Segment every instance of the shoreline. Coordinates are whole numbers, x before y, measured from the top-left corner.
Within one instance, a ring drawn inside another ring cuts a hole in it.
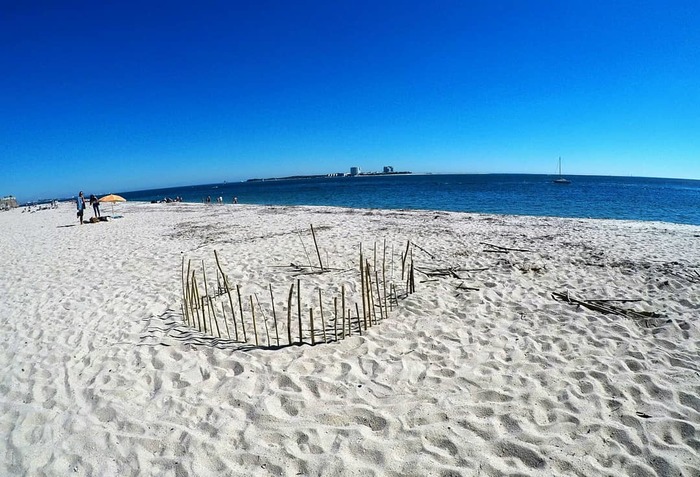
[[[639,475],[700,473],[695,436],[700,428],[700,367],[697,362],[700,285],[691,279],[700,268],[700,226],[658,222],[503,215],[400,209],[352,209],[341,207],[127,202],[114,206],[121,219],[79,226],[71,203],[29,214],[16,210],[0,213],[2,316],[0,423],[6,434],[0,471],[4,475],[228,474],[233,475],[504,475]],[[356,272],[360,244],[373,269],[375,243],[380,264],[385,239],[387,275],[401,287],[401,256],[410,240],[416,269],[416,292],[399,300],[387,318],[365,332],[333,343],[268,350],[208,335],[184,325],[180,309],[182,260],[207,261],[210,285],[216,287],[214,249],[231,282],[240,285],[243,297],[258,295],[267,320],[271,319],[268,286],[274,288],[276,313],[286,319],[288,286],[301,279],[303,305],[316,308],[320,288],[328,320],[342,286],[354,298],[361,287]],[[648,328],[629,317],[607,314],[555,300],[551,293],[565,291],[578,298],[641,300],[614,304],[622,308],[662,314],[660,323]],[[309,225],[314,225],[320,258],[331,272],[298,275],[319,261]],[[484,243],[520,251],[490,249]],[[445,275],[427,275],[438,270],[452,270]]]
[[[367,207],[352,207],[337,205],[291,204],[237,203],[238,204],[212,202],[208,204],[201,201],[188,201],[184,200],[180,202],[175,201],[167,202],[163,201],[129,200],[129,204],[175,206],[179,204],[212,207],[230,206],[237,207],[282,208],[334,209],[343,210],[370,211],[391,213],[391,212],[455,214],[461,214],[469,216],[486,216],[510,218],[539,219],[552,219],[611,222],[620,222],[663,225],[700,228],[700,224],[667,221],[654,219],[645,219],[586,217],[570,216],[519,214],[495,213],[471,211],[459,211],[425,208],[389,208]],[[74,205],[74,200],[68,199],[59,201],[60,204],[67,204]]]
[[[451,175],[409,174],[399,178],[382,176],[369,181],[348,181],[337,178],[321,178],[314,180],[287,180],[213,184],[119,193],[127,200],[153,202],[181,199],[190,203],[204,203],[209,195],[215,201],[220,196],[225,203],[232,203],[236,197],[239,203],[263,205],[289,205],[330,206],[383,209],[439,210],[455,212],[560,217],[638,220],[700,225],[700,218],[696,206],[699,190],[688,181],[682,182],[658,179],[598,178],[580,178],[565,188],[552,184],[552,176],[514,175]]]

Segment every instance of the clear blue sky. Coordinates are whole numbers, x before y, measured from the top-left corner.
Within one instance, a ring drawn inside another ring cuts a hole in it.
[[[347,171],[353,164],[374,171],[385,165],[416,172],[513,173],[554,173],[560,155],[565,173],[700,178],[700,3],[696,1],[520,1],[357,1],[85,2],[28,1],[0,2],[0,195],[14,195],[21,201],[76,195],[79,190],[100,193],[286,175]]]

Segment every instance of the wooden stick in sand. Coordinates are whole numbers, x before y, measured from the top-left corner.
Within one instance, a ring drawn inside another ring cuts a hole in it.
[[[191,298],[192,298],[191,302],[193,317],[196,313],[196,320],[197,328],[201,333],[201,320],[199,310],[199,302],[197,290],[195,271],[192,271],[191,292]]]
[[[323,343],[327,343],[326,329],[324,316],[323,311],[322,293],[320,288],[318,289],[319,293],[319,299],[320,311],[321,319],[323,334]]]
[[[590,299],[586,300],[586,301],[594,303],[617,302],[639,302],[642,300],[640,299]]]
[[[294,282],[290,287],[288,299],[287,318],[287,326],[288,340],[288,344],[291,345],[292,343],[291,322],[292,310],[292,303],[294,287]]]
[[[415,293],[415,273],[414,264],[413,260],[411,260],[410,271],[410,279],[411,289],[411,293]]]
[[[257,293],[255,293],[255,299],[261,314],[263,318],[265,329],[267,341],[267,346],[270,346],[271,341],[270,338],[269,329],[268,327],[266,314],[264,312],[258,298]]]
[[[384,307],[386,315],[388,315],[387,300],[386,274],[386,238],[384,241],[383,257],[382,268],[382,280],[384,296]]]
[[[274,325],[275,329],[276,342],[278,347],[280,346],[280,342],[279,338],[278,327],[275,308],[273,290],[272,291],[272,286],[273,285],[269,284],[269,288],[270,292],[272,308]]]
[[[241,320],[241,324],[243,336],[243,341],[247,343],[247,339],[244,319],[242,302],[240,290],[240,285],[237,284],[236,287],[239,305],[239,308]]]
[[[375,239],[373,250],[373,260],[374,268],[376,271],[377,267],[377,244]]]
[[[372,276],[368,261],[366,269],[367,277],[367,289],[369,318],[369,322],[370,326],[377,323],[376,317],[376,313],[374,299],[372,288]]]
[[[202,326],[202,314],[200,310],[201,301],[200,299],[198,285],[196,279],[196,273],[193,269],[192,276],[192,284],[193,292],[192,290],[193,300],[194,300],[193,305],[195,312],[197,316],[197,325],[198,331],[202,332],[203,327]]]
[[[310,258],[302,238],[301,233],[297,232],[298,235],[301,242],[306,256],[309,263],[309,267],[313,268]]]
[[[188,318],[188,326],[194,327],[194,318],[192,304],[192,289],[189,277],[189,268],[187,272],[185,294],[186,298],[185,302],[185,306]]]
[[[317,242],[317,241],[314,229],[312,223],[311,225],[311,230],[316,250],[321,270],[325,269],[324,268],[321,258],[321,256]]]
[[[334,299],[334,341],[337,342],[338,340],[337,327],[338,321],[337,300],[337,295]]]
[[[356,302],[355,304],[357,316],[358,328],[360,336],[362,336],[362,324],[360,320],[359,306]]]
[[[223,301],[221,302],[222,314],[224,318],[223,320],[225,324],[227,335],[228,339],[232,339],[231,338],[229,330],[225,316],[225,306],[223,302]]]
[[[259,343],[257,329],[253,300],[253,299],[252,295],[249,295],[251,310],[252,316],[253,326],[255,341],[255,345],[259,347]]]
[[[205,297],[209,297],[208,287],[207,283],[206,274],[205,263],[203,259],[202,262],[202,268],[203,278],[205,293]],[[212,320],[211,307],[209,307],[208,313],[210,325],[210,332],[214,333],[213,332]],[[206,304],[206,301],[202,302]],[[204,306],[203,304],[203,308],[204,310]]]
[[[228,296],[232,314],[232,318],[234,329],[235,340],[238,341],[238,328],[235,315],[235,311],[233,301],[230,290],[228,279],[221,266],[216,249],[214,252],[217,266],[222,275],[226,292]],[[226,324],[227,332],[228,334],[228,326],[224,314],[224,321]]]
[[[365,329],[367,329],[367,320],[366,289],[366,285],[365,281],[366,279],[364,269],[365,271],[364,265],[364,261],[362,251],[360,251],[360,270],[361,286],[362,308],[362,312],[363,320],[365,325]]]
[[[206,300],[205,297],[201,297],[201,303],[203,319],[204,329],[204,333],[207,333],[206,312],[205,314],[205,304]]]
[[[404,285],[405,285],[406,295],[410,294],[410,272],[406,277]]]
[[[189,324],[188,314],[186,310],[187,306],[187,297],[186,290],[185,277],[184,272],[185,274],[184,266],[185,258],[183,254],[182,259],[181,274],[182,296],[182,307],[183,318],[186,325],[190,325]]]
[[[342,292],[342,296],[341,294],[342,299],[341,304],[343,316],[342,317],[342,331],[341,333],[342,339],[345,339],[345,330],[346,318],[345,309],[346,311],[345,304],[345,285],[343,284],[341,288]],[[350,326],[348,326],[348,337],[350,334]]]
[[[219,327],[215,309],[213,301],[211,296],[208,296],[209,306],[211,311],[211,315],[213,319],[213,322],[216,326],[217,334],[220,339],[221,335]],[[212,336],[213,334],[213,325],[212,327]]]
[[[313,307],[309,308],[310,316],[310,322],[311,342],[312,346],[315,345],[315,333],[314,326],[313,311]]]
[[[192,298],[191,293],[192,293],[190,281],[188,275],[186,282],[186,302],[187,312],[189,319],[188,325],[191,327],[194,327],[194,317],[192,313],[193,312],[192,307],[192,302],[191,304]]]
[[[408,242],[407,240],[406,250],[404,254],[402,254],[402,280],[404,279],[405,275],[405,266],[409,251],[410,243],[410,239]]]
[[[413,242],[413,246],[417,248],[427,254],[431,259],[435,259],[434,255],[429,252],[423,248],[414,243]]]
[[[302,326],[301,303],[301,294],[300,281],[301,280],[297,279],[297,300],[299,335],[299,344],[303,344]]]
[[[484,242],[479,243],[488,247],[490,247],[494,250],[485,250],[485,252],[490,252],[505,253],[510,251],[527,252],[533,252],[532,250],[512,248],[505,247]]]
[[[379,303],[380,319],[381,320],[383,321],[385,319],[383,307],[382,309],[382,300],[380,292],[378,272],[375,269],[375,280],[376,284],[377,298]]]

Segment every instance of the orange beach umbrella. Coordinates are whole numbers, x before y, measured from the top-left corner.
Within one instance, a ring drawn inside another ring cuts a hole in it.
[[[110,194],[108,195],[103,197],[99,199],[99,202],[111,202],[112,204],[112,212],[113,214],[114,207],[114,203],[117,202],[126,202],[126,199],[118,195],[114,194]]]
[[[99,199],[99,202],[113,202],[111,203],[120,202],[124,202],[127,200],[122,197],[118,195],[114,194],[110,194],[108,195],[103,197]]]

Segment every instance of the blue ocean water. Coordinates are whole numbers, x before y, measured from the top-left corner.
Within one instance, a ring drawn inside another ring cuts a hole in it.
[[[452,175],[422,174],[273,180],[212,184],[119,193],[128,200],[151,201],[180,196],[186,202],[201,202],[209,195],[214,203],[221,196],[227,204],[237,197],[239,203],[270,205],[321,205],[360,208],[403,209],[421,209],[502,214],[615,219],[649,220],[700,225],[700,180],[591,176],[569,176],[571,184],[563,185],[551,183],[554,177],[546,175],[497,174],[475,175],[456,174]]]

